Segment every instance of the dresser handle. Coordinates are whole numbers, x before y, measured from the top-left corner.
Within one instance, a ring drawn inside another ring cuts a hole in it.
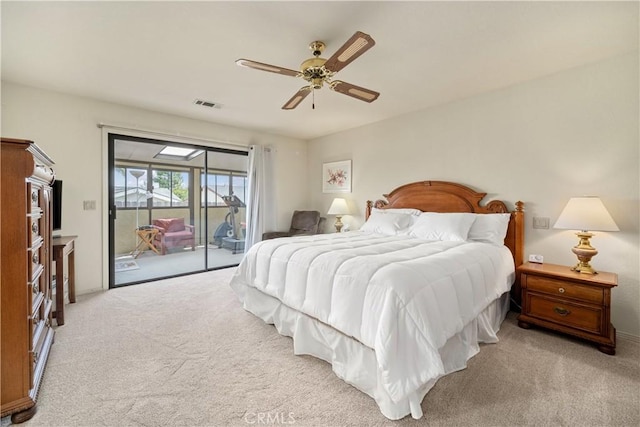
[[[39,230],[38,225],[38,224],[34,222],[33,224],[32,222],[32,227],[31,227],[33,234],[37,234]]]
[[[565,293],[565,289],[561,287],[558,289],[559,293]]]
[[[38,201],[38,193],[36,192],[32,192],[31,195],[31,199],[33,203],[37,203]]]
[[[560,307],[556,307],[555,306],[554,311],[561,316],[566,316],[570,314],[571,312],[571,311]]]
[[[38,264],[39,260],[39,257],[37,253],[34,253],[32,257],[32,261],[34,264]]]

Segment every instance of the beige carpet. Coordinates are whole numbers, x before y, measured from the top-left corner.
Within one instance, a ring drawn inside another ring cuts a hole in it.
[[[509,316],[500,333],[500,344],[482,346],[481,353],[471,360],[467,369],[441,379],[421,404],[426,416],[418,421],[408,418],[393,423],[382,416],[373,400],[337,378],[326,363],[312,357],[292,355],[292,342],[242,308],[228,285],[233,268],[123,288],[78,298],[78,303],[66,306],[66,324],[58,329],[40,395],[37,414],[25,426],[235,426],[286,425],[341,426],[345,425],[378,426],[386,425],[473,426],[555,425],[578,426],[638,426],[640,422],[640,344],[619,340],[618,354],[612,357],[600,353],[590,344],[539,330],[523,330],[517,327],[514,314]],[[1,423],[6,425],[10,422],[6,416]]]

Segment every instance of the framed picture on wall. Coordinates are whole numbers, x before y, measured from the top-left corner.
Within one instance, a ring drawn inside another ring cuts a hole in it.
[[[343,161],[339,161],[327,163],[323,163],[322,177],[323,181],[323,193],[351,193],[351,181],[352,177],[351,168],[351,160],[345,160]]]

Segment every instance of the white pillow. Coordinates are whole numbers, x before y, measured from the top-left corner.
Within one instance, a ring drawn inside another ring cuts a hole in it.
[[[376,212],[385,214],[388,213],[407,214],[411,215],[418,216],[423,212],[419,210],[411,208],[394,208],[384,209],[374,208],[373,207],[372,212]]]
[[[393,235],[406,234],[413,221],[413,216],[405,213],[381,213],[377,210],[374,210],[360,229],[361,231],[365,231],[388,235]]]
[[[469,214],[474,216],[475,220],[470,229],[468,235],[468,240],[490,243],[502,246],[504,243],[511,215],[510,213],[501,213],[497,214]]]
[[[464,213],[444,213],[424,212],[418,217],[409,231],[409,235],[419,238],[430,240],[453,241],[466,241],[470,229],[475,219],[474,216]]]

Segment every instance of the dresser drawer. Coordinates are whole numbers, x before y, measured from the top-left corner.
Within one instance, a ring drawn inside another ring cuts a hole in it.
[[[39,357],[42,352],[44,341],[46,335],[47,327],[43,319],[37,322],[39,323],[34,324],[34,329],[32,341],[32,349],[34,356],[34,364],[38,362]]]
[[[29,227],[29,234],[30,238],[28,244],[31,247],[38,245],[42,239],[40,232],[41,232],[43,225],[43,220],[40,214],[36,214],[31,216]]]
[[[41,317],[39,312],[31,317],[31,330],[32,328],[31,336],[32,344],[31,349],[34,350],[38,349],[39,344],[38,344],[41,339],[41,332],[44,328],[45,324],[44,320]]]
[[[582,301],[589,302],[596,304],[604,304],[604,293],[602,288],[582,285],[574,283],[544,277],[527,275],[526,280],[526,286],[529,291],[536,291],[563,298],[570,298]]]
[[[35,210],[39,210],[40,206],[39,202],[40,200],[38,187],[31,185],[29,185],[30,189],[30,195],[31,213]]]
[[[44,269],[44,265],[42,264],[46,261],[44,254],[45,252],[41,242],[27,252],[28,260],[28,273],[32,284],[38,281]]]
[[[45,300],[43,292],[33,293],[31,306],[32,312],[30,317],[30,321],[34,324],[43,318],[41,309]]]
[[[602,325],[603,311],[601,307],[591,307],[578,305],[563,301],[532,294],[528,294],[527,299],[529,309],[527,314],[534,317],[597,334],[602,334]]]

